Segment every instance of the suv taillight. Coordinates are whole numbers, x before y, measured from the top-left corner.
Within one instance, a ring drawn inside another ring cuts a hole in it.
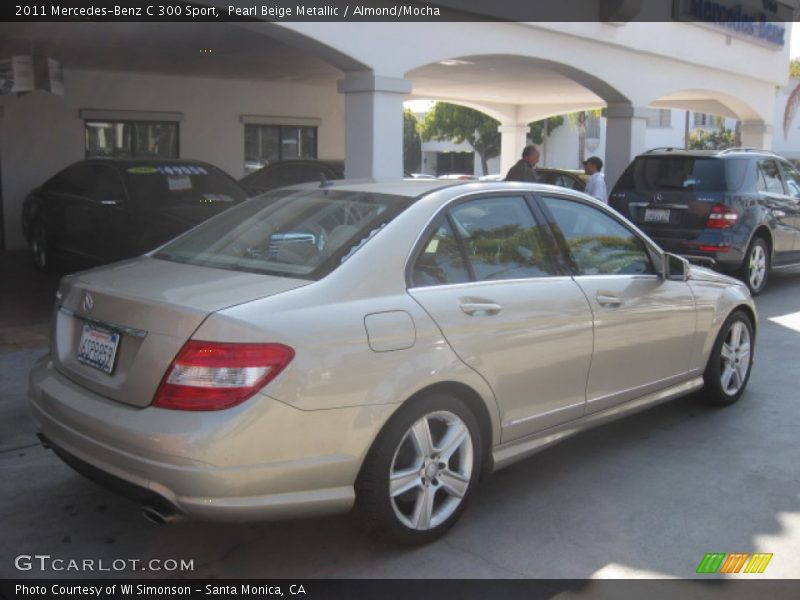
[[[724,204],[718,204],[713,205],[706,222],[706,228],[722,229],[734,227],[738,220],[739,216],[738,212],[734,209]]]
[[[152,405],[161,408],[179,410],[202,411],[222,410],[242,403],[277,376],[294,358],[294,349],[281,344],[225,343],[189,340],[179,352],[168,369],[154,397]]]

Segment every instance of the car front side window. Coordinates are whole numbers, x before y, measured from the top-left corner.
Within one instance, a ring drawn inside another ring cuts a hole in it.
[[[644,242],[626,227],[599,209],[576,201],[552,197],[543,197],[542,201],[549,212],[571,256],[574,267],[579,275],[656,274]]]

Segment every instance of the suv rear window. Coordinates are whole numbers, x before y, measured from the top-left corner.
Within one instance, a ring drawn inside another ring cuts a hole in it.
[[[675,190],[713,192],[736,191],[742,187],[746,173],[747,159],[731,159],[725,160],[713,157],[673,156],[640,156],[635,159],[622,176],[617,184],[617,188],[649,191],[662,190]]]
[[[259,196],[229,209],[196,227],[163,247],[152,256],[165,260],[223,269],[316,280],[325,276],[346,260],[373,235],[411,204],[412,198],[394,195],[314,189],[300,191],[280,190]]]

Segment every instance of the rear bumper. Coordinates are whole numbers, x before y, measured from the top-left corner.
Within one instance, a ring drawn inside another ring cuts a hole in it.
[[[302,412],[261,394],[232,409],[207,413],[191,413],[153,408],[136,408],[105,399],[75,384],[56,370],[46,356],[31,371],[29,397],[34,420],[45,439],[68,464],[99,483],[140,503],[151,504],[203,520],[226,521],[271,520],[346,512],[354,503],[354,482],[366,451],[395,406],[361,407]]]
[[[728,232],[705,230],[694,239],[662,237],[655,234],[647,233],[664,251],[682,256],[693,263],[725,271],[734,271],[740,268],[745,258],[747,240],[742,243],[738,236]]]

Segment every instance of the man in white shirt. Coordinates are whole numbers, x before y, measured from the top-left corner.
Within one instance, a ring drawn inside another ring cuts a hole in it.
[[[607,189],[603,173],[601,171],[603,166],[603,162],[598,156],[592,156],[583,162],[585,174],[589,176],[584,192],[590,195],[608,205],[608,198]]]

